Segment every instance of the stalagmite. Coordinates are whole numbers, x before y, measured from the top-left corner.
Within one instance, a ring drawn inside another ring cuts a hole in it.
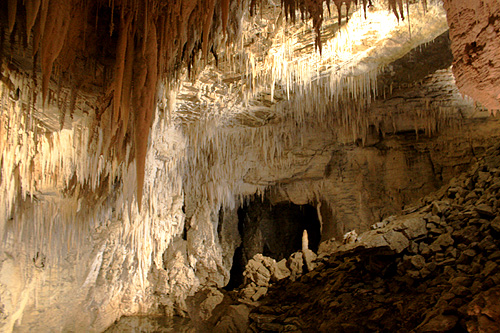
[[[305,252],[309,249],[309,241],[308,234],[306,229],[304,229],[302,237],[302,251]]]

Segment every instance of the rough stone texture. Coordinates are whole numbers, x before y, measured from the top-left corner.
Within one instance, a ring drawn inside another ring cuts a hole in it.
[[[77,103],[83,109],[71,115],[61,115],[65,109],[53,104],[66,102],[62,97],[42,111],[19,107],[11,118],[2,121],[2,131],[9,127],[8,137],[24,143],[13,148],[12,169],[2,170],[1,186],[12,184],[7,190],[16,199],[0,200],[1,210],[5,202],[16,202],[16,210],[2,212],[2,221],[13,230],[24,230],[27,236],[19,241],[11,235],[1,253],[0,283],[1,301],[5,302],[0,325],[6,330],[54,331],[101,331],[120,316],[129,314],[186,315],[185,298],[206,285],[223,286],[228,280],[237,227],[234,208],[249,196],[269,186],[280,185],[275,200],[311,204],[321,213],[325,238],[332,236],[340,237],[349,230],[363,231],[380,218],[397,212],[416,198],[435,189],[469,165],[490,142],[498,140],[498,122],[487,122],[470,101],[461,99],[454,84],[449,61],[419,61],[423,58],[449,60],[444,36],[433,52],[419,54],[419,45],[446,30],[437,13],[412,24],[437,21],[437,28],[414,40],[408,37],[408,28],[401,22],[389,39],[382,38],[360,65],[345,64],[351,91],[372,90],[370,81],[380,65],[387,65],[377,99],[357,93],[358,101],[346,100],[330,104],[333,92],[325,88],[337,82],[323,82],[310,93],[299,85],[290,102],[279,104],[285,97],[284,83],[270,84],[266,79],[260,95],[248,96],[260,79],[254,75],[254,67],[236,75],[249,80],[237,83],[233,72],[224,74],[214,65],[192,82],[184,81],[178,91],[161,97],[148,151],[142,212],[137,210],[135,163],[114,164],[101,155],[84,154],[107,144],[107,130],[96,132],[95,121],[111,118],[104,112],[96,96],[83,96]],[[410,270],[404,281],[428,277],[436,271],[450,272],[458,256],[432,257],[420,271]],[[258,318],[265,329],[293,329],[301,326],[299,314],[293,313],[281,323],[269,322],[269,316]],[[27,75],[13,71],[7,75],[21,89],[20,98],[32,96],[24,79],[31,74],[31,66],[26,66]],[[300,289],[318,274],[300,275],[304,261],[296,262],[292,273]],[[474,182],[455,192],[466,205],[483,195],[472,191]],[[481,270],[481,259],[466,258],[455,270],[462,272]],[[465,242],[479,235],[479,220],[475,220],[465,232],[452,234]],[[259,17],[253,28],[260,29],[261,36],[267,36],[276,22]],[[247,36],[246,42],[266,52],[272,39]],[[54,179],[34,179],[30,164],[22,164],[25,152],[29,152],[37,175],[53,175]],[[476,246],[485,251],[495,251],[495,238],[485,238]],[[56,243],[56,237],[63,246],[60,254],[45,257],[45,249]],[[404,61],[405,65],[389,63],[413,47],[417,47]],[[2,107],[15,99],[14,89],[3,94]],[[376,277],[385,272],[386,263],[375,260]],[[495,278],[495,266],[489,263],[484,279]],[[30,141],[32,119],[40,120],[33,127],[41,135]],[[259,298],[266,286],[253,287],[251,298]],[[432,237],[448,230],[433,222]],[[24,127],[15,128],[16,116],[25,114]],[[353,79],[351,68],[362,69],[369,71]],[[411,72],[413,61],[422,64],[417,75]],[[97,79],[104,78],[107,71],[97,65]],[[371,316],[377,320],[385,317],[379,307]],[[372,45],[361,43],[354,48],[368,52]],[[465,296],[467,291],[458,287],[449,294]],[[10,42],[22,42],[1,37],[6,49],[11,48]],[[249,52],[245,61],[253,66],[256,57]],[[44,227],[37,239],[32,224]],[[82,246],[70,246],[77,237],[84,239]],[[352,304],[347,292],[339,303]],[[344,324],[344,330],[356,330],[356,324]],[[374,236],[374,246],[378,252],[381,239]],[[427,259],[435,254],[430,251],[419,253]],[[312,45],[301,32],[302,44]],[[341,276],[334,286],[337,290],[343,284]],[[375,52],[385,57],[374,62]],[[63,140],[72,135],[83,140]],[[23,252],[14,244],[22,244],[27,248]],[[2,63],[2,80],[6,68],[9,64]],[[16,53],[31,54],[22,47]],[[273,101],[268,89],[276,89]],[[262,243],[257,232],[254,244]],[[221,206],[228,207],[220,219]],[[46,166],[55,173],[44,172]],[[477,219],[473,211],[468,218]],[[70,94],[63,88],[62,96]],[[16,200],[22,194],[26,200]],[[8,164],[4,158],[2,168]]]
[[[233,305],[229,307],[227,312],[220,320],[215,327],[215,332],[234,332],[241,333],[246,332],[248,325],[248,319],[250,312],[247,306],[241,304],[237,305]]]
[[[287,277],[290,276],[291,273],[287,266],[287,259],[282,259],[281,261],[277,262],[272,271],[271,272],[274,283],[275,282]]]
[[[427,323],[424,326],[420,327],[419,332],[445,332],[451,330],[455,328],[459,317],[449,315],[445,316],[446,315],[440,315],[433,318]]]
[[[409,218],[402,220],[402,223],[401,223],[404,228],[402,231],[406,237],[410,239],[414,239],[419,237],[424,236],[427,234],[426,222],[425,221],[422,217],[416,216],[418,217]]]
[[[321,258],[317,268],[293,280],[284,280],[269,287],[268,293],[250,315],[250,330],[280,329],[293,322],[293,331],[371,331],[460,332],[498,332],[500,317],[500,271],[499,232],[491,226],[491,220],[482,217],[476,208],[482,209],[486,202],[491,211],[498,216],[500,212],[500,190],[495,180],[500,178],[500,159],[493,158],[500,155],[500,145],[496,144],[469,172],[451,180],[450,184],[423,198],[410,209],[408,215],[392,217],[383,223],[383,227],[360,234],[357,242],[340,246]],[[425,224],[428,231],[398,247],[410,220],[419,225]],[[374,247],[367,247],[366,240],[381,236],[385,243],[373,241]],[[468,191],[475,191],[477,196],[468,196]],[[393,251],[387,251],[392,240]]]
[[[317,256],[313,251],[309,249],[302,250],[304,262],[306,267],[308,271],[311,271],[316,267],[316,263],[314,261],[317,257]]]
[[[287,265],[291,272],[290,279],[293,281],[303,273],[303,267],[304,263],[303,258],[303,254],[300,252],[295,252],[297,253],[292,254],[288,260]]]
[[[258,286],[268,286],[269,282],[271,278],[271,274],[264,264],[261,259],[263,259],[261,254],[257,254],[256,256],[249,261],[246,267],[244,274],[245,278],[248,280],[247,283],[254,282]]]
[[[463,0],[444,0],[444,4],[450,29],[451,48],[453,53],[453,72],[457,81],[457,85],[462,92],[480,103],[485,107],[491,109],[500,109],[500,55],[498,51],[500,47],[500,17],[500,0],[479,0],[475,1]]]
[[[333,237],[340,241],[345,233],[352,230],[365,231],[377,220],[398,212],[412,201],[429,192],[435,190],[469,165],[474,159],[470,152],[482,152],[499,132],[494,124],[483,127],[474,125],[462,127],[466,136],[456,136],[456,130],[442,130],[439,135],[431,138],[422,136],[417,139],[414,133],[388,135],[375,146],[363,147],[352,144],[329,146],[326,142],[322,144],[316,141],[319,137],[326,138],[327,133],[323,136],[312,136],[308,138],[308,150],[300,152],[300,158],[293,159],[294,173],[298,176],[277,179],[281,184],[272,194],[272,201],[277,202],[289,200],[297,204],[305,204],[309,202],[322,201],[320,211],[323,222],[322,241]],[[270,180],[270,175],[280,174],[279,170],[268,170],[262,168],[253,170],[251,179],[247,173],[246,181],[251,182],[258,179],[259,182]],[[466,137],[472,138],[472,149],[469,142]],[[305,174],[300,170],[308,170]]]
[[[397,231],[392,230],[384,234],[384,237],[388,243],[390,248],[396,252],[396,253],[400,253],[401,252],[409,246],[409,241],[401,232],[397,232]]]
[[[220,304],[223,300],[224,296],[218,289],[211,287],[213,288],[208,288],[197,291],[195,295],[191,296],[186,299],[186,303],[188,304],[188,308],[189,318],[195,323],[200,323],[209,319],[212,315],[212,313],[216,306]]]
[[[473,317],[473,320],[469,321],[467,327],[469,331],[480,332],[493,332],[497,331],[500,324],[500,287],[495,287],[487,291],[483,292],[475,297],[468,307],[468,314]]]

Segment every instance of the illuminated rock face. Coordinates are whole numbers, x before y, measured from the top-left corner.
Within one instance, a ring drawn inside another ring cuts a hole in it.
[[[481,1],[451,0],[445,0],[444,5],[447,11],[447,16],[450,29],[450,37],[452,41],[452,49],[454,58],[453,69],[458,86],[462,92],[490,109],[500,109],[500,56],[498,52],[500,48],[500,17],[500,1],[496,0]]]
[[[222,287],[229,282],[234,252],[241,244],[237,210],[251,196],[270,190],[269,199],[272,205],[293,204],[314,206],[322,227],[322,238],[338,237],[350,229],[367,229],[376,219],[392,214],[422,195],[439,187],[473,160],[473,156],[498,138],[498,126],[459,94],[449,67],[451,59],[446,44],[444,12],[438,5],[431,8],[428,16],[420,15],[415,4],[411,39],[407,23],[385,15],[385,10],[374,8],[367,21],[357,12],[339,34],[335,17],[323,21],[326,37],[321,58],[314,50],[314,35],[305,23],[287,27],[278,21],[279,6],[264,7],[265,16],[243,19],[246,23],[238,53],[220,55],[220,66],[194,67],[198,80],[189,81],[182,74],[178,86],[163,87],[152,126],[144,166],[144,185],[141,211],[137,206],[137,170],[133,145],[123,145],[122,164],[101,154],[104,148],[113,150],[106,125],[112,115],[102,112],[97,92],[80,94],[74,114],[62,114],[54,83],[51,104],[30,109],[22,98],[30,95],[29,79],[7,68],[1,72],[21,90],[2,86],[0,209],[2,236],[6,237],[0,256],[0,297],[2,305],[1,328],[36,331],[65,330],[101,331],[122,315],[153,314],[187,314],[186,298],[205,285]],[[415,63],[426,64],[415,72]],[[391,27],[374,31],[371,27]],[[436,43],[425,44],[440,36]]]

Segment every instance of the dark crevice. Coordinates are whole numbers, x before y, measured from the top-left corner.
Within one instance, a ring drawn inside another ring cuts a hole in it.
[[[304,230],[307,230],[309,241],[309,249],[317,252],[321,238],[321,229],[316,208],[311,205],[297,205],[290,202],[284,202],[272,205],[266,197],[263,201],[260,197],[256,197],[238,210],[238,228],[242,242],[241,246],[237,248],[234,255],[230,281],[225,289],[233,289],[243,282],[243,275],[244,268],[250,259],[256,254],[260,253],[279,261],[302,249],[302,237]]]

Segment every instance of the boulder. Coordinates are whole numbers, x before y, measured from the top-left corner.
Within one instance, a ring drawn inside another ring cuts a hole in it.
[[[409,239],[414,239],[423,236],[425,236],[427,233],[426,223],[422,216],[418,216],[416,217],[409,218],[404,220],[402,224],[403,230],[403,234]]]
[[[471,318],[471,320],[467,322],[467,327],[470,332],[498,332],[498,328],[500,327],[500,286],[496,286],[488,290],[479,294],[469,304],[467,308],[467,313]]]
[[[386,240],[389,245],[389,247],[397,253],[400,253],[409,246],[410,243],[408,239],[401,232],[393,231],[395,230],[391,230],[384,234],[385,241]]]
[[[302,252],[294,252],[290,257],[287,263],[291,273],[290,277],[292,281],[295,281],[298,277],[302,275],[303,271],[303,256]]]
[[[308,271],[312,271],[317,265],[314,261],[317,257],[317,256],[313,251],[309,249],[305,249],[304,251],[303,249],[303,258]]]
[[[271,270],[271,279],[273,282],[278,281],[285,278],[290,276],[291,273],[286,264],[287,264],[287,260],[286,259],[282,259],[282,260],[276,263]]]
[[[217,332],[233,332],[242,333],[247,331],[249,318],[250,310],[247,306],[242,304],[236,305],[230,305],[223,316],[221,318],[216,325],[214,331]]]
[[[430,320],[417,331],[422,332],[447,332],[456,327],[458,321],[458,317],[451,315],[438,315]]]
[[[245,285],[249,283],[249,281],[254,282],[258,286],[268,286],[271,275],[270,271],[266,268],[261,258],[256,256],[249,261],[246,266],[245,270],[243,274],[246,281]]]

